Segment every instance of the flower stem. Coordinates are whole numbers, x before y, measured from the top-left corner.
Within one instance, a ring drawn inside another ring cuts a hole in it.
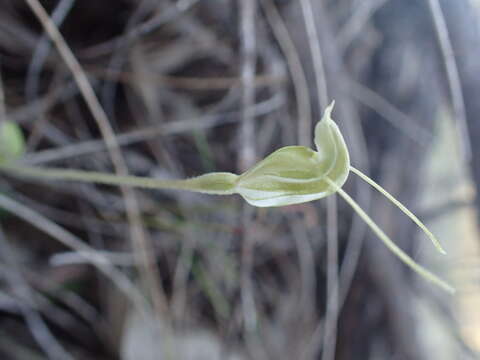
[[[97,172],[93,172],[78,170],[51,168],[32,167],[13,164],[1,164],[0,170],[14,175],[55,180],[63,180],[112,185],[124,185],[134,187],[157,189],[184,190],[208,194],[227,195],[233,194],[234,192],[237,175],[230,173],[211,173],[187,179],[177,180],[162,180],[145,177],[129,176],[121,176]]]

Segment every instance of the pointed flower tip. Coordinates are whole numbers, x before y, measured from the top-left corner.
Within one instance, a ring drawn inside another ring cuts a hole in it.
[[[324,113],[322,119],[322,120],[329,121],[333,121],[331,115],[332,112],[334,108],[335,104],[335,100],[331,100],[333,101],[325,108]]]

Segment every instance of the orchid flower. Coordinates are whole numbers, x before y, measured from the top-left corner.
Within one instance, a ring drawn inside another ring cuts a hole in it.
[[[418,264],[389,238],[369,216],[342,188],[350,173],[353,172],[382,194],[408,216],[427,236],[441,253],[445,253],[437,239],[417,217],[383,188],[359,170],[350,165],[350,159],[348,149],[341,133],[331,116],[334,105],[333,101],[326,109],[322,118],[315,127],[315,139],[316,151],[305,146],[287,146],[276,150],[241,175],[225,172],[215,172],[187,179],[175,180],[163,180],[151,178],[131,176],[119,176],[111,174],[75,170],[32,167],[24,166],[14,161],[23,151],[21,132],[13,123],[6,122],[0,130],[0,170],[19,175],[61,180],[70,180],[97,183],[159,189],[185,190],[208,194],[225,195],[239,194],[251,205],[259,207],[276,207],[302,203],[323,198],[333,194],[339,194],[366,223],[384,244],[402,261],[420,275],[449,292],[456,291],[451,286]]]

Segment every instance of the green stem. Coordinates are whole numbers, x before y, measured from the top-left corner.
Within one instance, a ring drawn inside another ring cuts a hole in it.
[[[136,187],[159,189],[184,190],[210,194],[227,195],[234,194],[238,176],[231,173],[212,173],[184,180],[161,180],[143,177],[129,176],[119,176],[112,174],[64,169],[31,167],[13,164],[0,164],[0,170],[15,175],[56,180],[65,180],[112,185],[124,185]],[[361,208],[351,197],[330,179],[326,177],[325,179],[349,204],[391,251],[401,259],[408,266],[425,278],[451,293],[455,292],[454,288],[418,264],[394,243]],[[425,231],[425,226],[401,204],[376,183],[358,170],[351,168],[354,172],[378,190],[388,198],[410,217]]]
[[[353,209],[365,222],[387,247],[402,261],[409,267],[427,280],[437,285],[448,292],[454,293],[455,289],[450,285],[418,264],[392,241],[365,212],[347,193],[328,178],[325,179],[331,186],[335,187],[336,190]]]
[[[130,176],[120,176],[113,174],[65,169],[32,167],[13,164],[1,164],[0,170],[14,175],[55,180],[63,180],[112,185],[125,185],[134,187],[158,189],[185,190],[209,194],[226,195],[234,194],[235,184],[238,175],[230,173],[212,173],[188,179],[180,180],[162,180],[144,177]]]
[[[359,170],[351,166],[350,165],[350,170],[378,191],[383,195],[395,205],[403,212],[423,231],[432,242],[439,252],[446,255],[446,251],[442,247],[439,241],[417,217],[401,203],[396,199],[382,187],[366,175]]]

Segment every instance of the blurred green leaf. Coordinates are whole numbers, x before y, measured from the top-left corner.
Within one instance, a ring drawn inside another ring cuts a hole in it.
[[[4,163],[8,162],[17,158],[23,154],[25,150],[25,140],[21,129],[16,123],[9,121],[0,122],[0,163]]]

